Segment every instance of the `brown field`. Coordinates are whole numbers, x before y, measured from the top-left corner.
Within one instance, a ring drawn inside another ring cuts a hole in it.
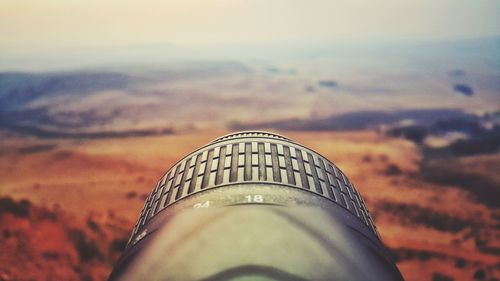
[[[0,156],[0,232],[0,280],[104,280],[124,247],[147,194],[161,175],[183,155],[225,133],[221,131],[215,131],[140,138],[127,138],[81,141],[62,140],[50,141],[11,137],[3,140],[3,149]],[[365,199],[377,225],[384,242],[391,251],[406,280],[497,280],[500,275],[500,239],[498,202],[486,199],[469,187],[475,182],[461,184],[460,180],[478,179],[489,184],[489,197],[498,198],[500,158],[498,154],[465,157],[435,166],[435,174],[422,174],[422,155],[415,144],[406,140],[386,137],[370,131],[352,132],[279,132],[319,152],[338,165],[350,178]],[[455,177],[457,170],[460,175],[469,175],[452,184],[442,184],[435,177]]]

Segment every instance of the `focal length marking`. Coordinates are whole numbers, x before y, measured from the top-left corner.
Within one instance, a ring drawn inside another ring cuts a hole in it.
[[[247,203],[262,203],[264,202],[264,198],[263,195],[246,195],[245,198]]]

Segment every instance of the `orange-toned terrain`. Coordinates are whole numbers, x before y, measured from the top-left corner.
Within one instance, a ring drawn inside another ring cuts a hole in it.
[[[3,140],[0,162],[0,280],[105,280],[126,242],[148,193],[161,175],[183,155],[227,132],[223,131],[209,131],[162,136],[107,139],[82,141],[66,140],[46,140],[12,137]],[[375,220],[383,240],[392,253],[406,280],[498,280],[500,273],[500,215],[499,211],[500,177],[500,155],[494,154],[427,161],[414,143],[403,139],[391,138],[369,131],[345,132],[284,132],[279,132],[319,152],[338,165],[350,178],[365,200]]]

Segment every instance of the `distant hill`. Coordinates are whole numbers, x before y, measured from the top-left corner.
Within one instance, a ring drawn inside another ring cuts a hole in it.
[[[0,73],[0,107],[2,111],[12,111],[21,108],[31,101],[45,97],[59,95],[83,95],[97,91],[113,89],[123,89],[128,86],[130,78],[126,75],[120,73],[100,72],[81,72],[59,73],[21,73],[9,72],[7,73]]]
[[[385,111],[362,111],[349,113],[323,118],[293,119],[288,119],[258,123],[234,123],[231,129],[240,130],[248,130],[262,128],[281,130],[314,131],[356,130],[370,129],[374,129],[382,125],[388,125],[404,121],[410,121],[415,124],[424,125],[430,125],[437,121],[458,118],[473,120],[478,120],[477,116],[465,112],[457,109],[441,109],[433,109]]]

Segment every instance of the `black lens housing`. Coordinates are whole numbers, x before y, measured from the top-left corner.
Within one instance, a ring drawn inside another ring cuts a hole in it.
[[[122,257],[116,265],[109,280],[403,280],[397,268],[388,256],[364,201],[353,185],[340,169],[321,155],[285,137],[270,132],[238,132],[219,138],[184,157],[163,175],[147,199]]]

